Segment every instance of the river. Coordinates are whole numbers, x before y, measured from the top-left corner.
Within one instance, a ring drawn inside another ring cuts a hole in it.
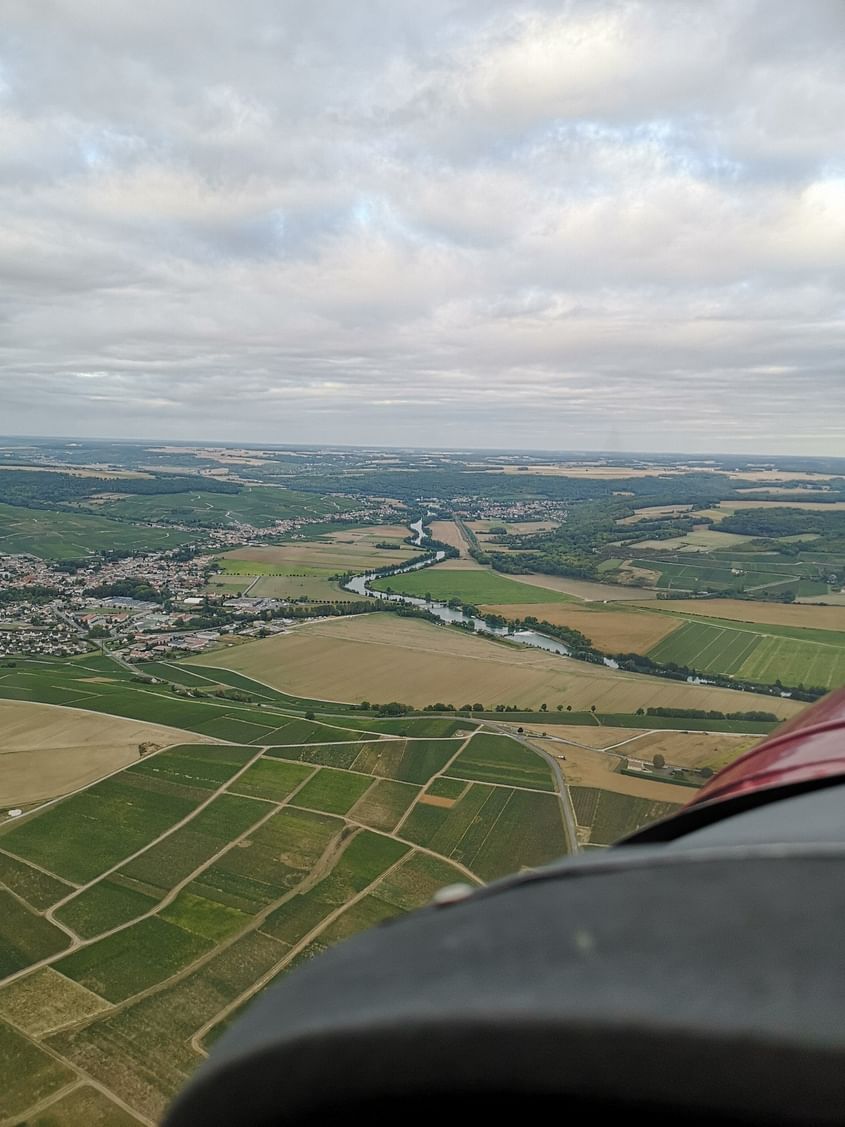
[[[506,627],[491,627],[482,619],[451,608],[447,604],[404,595],[393,594],[381,591],[373,592],[368,585],[378,576],[371,572],[352,577],[343,587],[361,596],[374,597],[415,606],[426,610],[445,623],[456,623],[471,624],[476,633],[499,637],[505,637],[512,642],[568,656],[569,651],[563,643],[555,639],[531,630],[516,630]],[[433,556],[426,560],[393,569],[388,575],[397,575],[431,566],[445,559],[444,551],[437,551]],[[426,536],[422,518],[409,527],[416,535],[415,546],[423,547]]]

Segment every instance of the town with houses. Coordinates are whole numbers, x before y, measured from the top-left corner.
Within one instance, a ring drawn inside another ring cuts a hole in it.
[[[296,538],[297,530],[315,522],[305,518],[278,521],[269,530],[242,523],[233,528],[204,530],[194,547],[139,553],[108,559],[93,555],[90,560],[50,562],[28,554],[0,555],[0,589],[6,596],[0,604],[0,660],[25,656],[64,657],[82,654],[107,642],[112,655],[128,663],[201,652],[220,643],[221,635],[265,636],[283,631],[293,620],[284,616],[287,600],[263,597],[206,595],[206,586],[216,564],[216,554],[236,547],[261,545],[284,534]],[[378,520],[393,514],[391,507],[377,506],[345,513],[348,520]],[[94,593],[114,586],[131,590],[144,589],[144,595]]]

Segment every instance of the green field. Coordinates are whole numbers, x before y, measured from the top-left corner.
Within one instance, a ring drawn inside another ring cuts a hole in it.
[[[353,601],[356,597],[342,591],[338,583],[331,580],[342,568],[315,567],[297,564],[286,565],[222,556],[217,559],[221,572],[210,577],[209,590],[220,589],[227,593],[241,591],[249,585],[251,597],[302,599],[312,601]]]
[[[70,942],[69,937],[55,925],[19,901],[8,891],[0,889],[0,978],[18,971],[33,962],[57,953],[67,948]]]
[[[4,1120],[21,1115],[28,1107],[45,1099],[78,1078],[75,1072],[0,1020],[0,1115]]]
[[[0,851],[0,885],[4,885],[20,898],[39,911],[46,909],[74,890],[73,886],[47,874],[20,860]]]
[[[578,826],[589,831],[590,844],[608,845],[644,826],[675,811],[680,807],[676,804],[625,795],[589,787],[570,786],[569,789]]]
[[[212,946],[209,942],[155,916],[143,920],[66,956],[56,964],[57,971],[111,1002],[118,1002],[165,980]]]
[[[135,526],[87,514],[29,508],[0,504],[0,553],[11,554],[26,553],[50,560],[79,558],[93,554],[106,546],[110,549],[151,550],[178,546],[192,539],[191,535],[175,530]]]
[[[131,886],[127,886],[112,878],[104,878],[56,911],[56,918],[71,928],[81,937],[90,938],[119,925],[127,923],[155,908],[157,901],[156,897]]]
[[[473,738],[468,746],[448,768],[448,775],[464,779],[550,791],[554,789],[550,769],[538,755],[507,736],[482,734]]]
[[[216,558],[222,575],[249,576],[253,577],[270,576],[277,577],[328,578],[337,573],[336,569],[325,567],[315,567],[302,564],[295,564],[287,565],[256,560],[242,559],[235,556],[224,555]]]
[[[703,673],[719,673],[771,685],[778,681],[787,686],[817,686],[832,690],[845,682],[845,647],[835,632],[807,631],[812,640],[801,640],[793,635],[801,632],[760,625],[691,621],[683,624],[649,651],[649,656],[655,660],[687,666]]]
[[[474,784],[450,807],[417,803],[403,825],[403,836],[465,866],[486,880],[495,878],[517,869],[547,863],[567,852],[559,803],[556,796],[515,790],[507,787]]]
[[[369,775],[356,775],[348,771],[325,768],[321,768],[296,795],[296,805],[315,810],[337,814],[345,814],[364,794],[373,785]]]
[[[442,567],[430,567],[417,571],[376,580],[371,585],[374,590],[389,591],[424,598],[429,594],[437,601],[447,601],[453,597],[471,605],[492,604],[564,603],[574,601],[571,597],[550,589],[517,582],[492,571],[450,569]]]
[[[400,819],[419,792],[418,788],[410,784],[389,780],[378,780],[363,795],[348,812],[349,818],[361,823],[371,828],[388,832],[394,830]]]
[[[74,1089],[53,1102],[45,1110],[26,1121],[26,1127],[78,1127],[83,1124],[87,1127],[137,1127],[140,1121],[116,1104],[99,1090],[87,1085],[83,1085]]]
[[[416,715],[392,719],[345,717],[337,722],[347,727],[366,731],[420,738],[425,737],[449,737],[461,732],[465,733],[477,727],[477,723],[468,718],[453,719],[437,715],[421,716]]]

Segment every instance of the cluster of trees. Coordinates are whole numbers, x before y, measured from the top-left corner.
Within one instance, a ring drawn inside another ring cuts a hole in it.
[[[466,704],[458,708],[452,704],[446,704],[439,702],[438,703],[430,704],[423,707],[422,711],[427,712],[485,712],[485,707],[482,703]]]
[[[160,593],[146,581],[132,578],[128,578],[88,588],[84,592],[87,597],[102,598],[113,597],[132,598],[144,601],[153,601],[158,599]]]
[[[252,703],[261,704],[254,696],[240,689],[217,687],[213,688],[191,687],[184,686],[170,681],[169,688],[174,695],[201,699],[214,697],[214,698],[230,700],[240,703]],[[133,676],[132,681],[140,681],[145,679],[138,676]],[[146,679],[147,683],[152,679]]]
[[[380,717],[393,717],[402,716],[414,711],[414,707],[400,702],[393,701],[382,704],[374,703],[364,700],[359,705],[355,706],[358,710],[366,712],[374,712]]]
[[[647,709],[639,708],[636,714],[659,717],[693,719],[722,720],[776,721],[778,717],[773,713],[759,710],[750,710],[727,713],[720,711],[689,708],[663,707],[650,707]]]
[[[769,538],[805,534],[845,534],[845,512],[838,510],[826,512],[785,507],[769,507],[738,510],[720,522],[719,530],[757,537]]]
[[[59,596],[61,592],[57,589],[46,585],[34,584],[30,586],[13,585],[6,587],[0,587],[0,606],[9,605],[20,602],[26,602],[36,604],[47,602]]]

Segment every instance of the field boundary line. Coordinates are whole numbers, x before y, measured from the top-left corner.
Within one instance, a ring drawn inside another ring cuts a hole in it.
[[[284,957],[245,991],[196,1031],[190,1039],[191,1048],[206,1057],[209,1053],[198,1043],[216,1025],[251,997],[257,993],[293,959],[341,915],[370,893],[385,878],[411,858],[415,847],[411,849],[381,873],[363,889],[328,915],[299,941],[288,949]]]
[[[552,771],[553,779],[557,784],[553,793],[557,793],[559,801],[559,806],[564,832],[564,837],[567,842],[569,855],[576,855],[580,850],[577,834],[577,821],[569,788],[563,771],[558,760],[543,749],[535,746],[530,742],[530,738],[525,736],[511,733],[505,730],[503,734],[507,734],[534,753],[542,757],[550,767]],[[499,731],[503,732],[503,725],[499,722],[494,722]]]
[[[472,865],[481,852],[494,829],[510,804],[513,798],[515,788],[508,788],[510,791],[501,809],[494,819],[493,822],[472,857],[471,861]],[[470,823],[454,848],[459,847],[474,823]],[[493,797],[493,791],[477,813],[476,818],[481,814],[488,801]]]
[[[26,1119],[22,1121],[17,1115],[0,1120],[0,1127],[20,1127],[21,1123],[27,1124],[32,1116],[38,1115],[63,1098],[84,1085],[85,1079],[78,1074],[76,1079],[71,1081],[59,1090],[43,1098],[38,1102],[27,1107],[25,1113]],[[16,1031],[20,1033],[41,1049],[41,1042],[36,1042],[27,1034],[11,1023]],[[72,1068],[67,1061],[61,1060],[64,1065]]]
[[[76,795],[128,769],[141,760],[148,760],[182,745],[185,741],[177,741],[139,758],[93,780],[71,791],[62,794],[26,811],[15,819],[7,819],[0,824],[0,829],[8,825],[16,825],[21,823],[23,819],[40,812],[56,803]],[[3,848],[1,843],[0,852],[7,853],[16,859],[39,868],[46,874],[67,883],[76,884],[42,867]],[[224,741],[215,739],[209,741],[224,746],[250,746],[237,744],[233,741]],[[0,843],[2,842],[2,835],[0,835]]]
[[[30,912],[42,918],[46,918],[46,910],[42,911],[38,911],[31,906],[26,900],[7,885],[3,884],[2,889],[8,893],[24,907]],[[64,953],[68,953],[72,949],[74,941],[79,941],[80,937],[68,926],[56,920],[50,919],[47,921],[65,933],[71,940],[71,947]]]
[[[44,918],[58,925],[53,913],[70,901],[77,895],[87,890],[157,844],[188,823],[215,799],[225,792],[225,784],[214,792],[188,815],[141,848],[98,875],[49,907],[44,913]],[[164,903],[160,902],[156,907],[128,922],[117,926],[90,939],[81,939],[65,951],[30,964],[28,967],[0,979],[0,988],[32,971],[50,965],[62,957],[126,929],[141,920],[155,914]],[[260,749],[228,782],[238,777],[245,771],[261,756]],[[13,854],[16,859],[25,860]]]
[[[254,922],[261,916],[261,924],[270,913],[290,896],[298,892],[299,888],[311,875],[342,835],[343,826],[334,836],[315,865],[297,885],[256,915],[254,919],[239,930],[217,943],[209,950],[202,953],[195,959],[177,970],[169,977],[115,1003],[109,1003],[109,1010],[87,1016],[74,1023],[70,1023],[61,1029],[82,1029],[167,989],[190,975],[252,931],[258,932],[261,927]],[[312,776],[307,776],[282,802],[253,796],[242,796],[257,802],[269,803],[273,808],[242,834],[225,845],[214,857],[197,868],[185,879],[187,884],[231,846],[262,825],[271,817],[289,805],[292,798],[305,786]],[[166,906],[162,901],[154,910],[115,930],[120,930],[150,915],[156,914],[161,907]],[[94,942],[104,937],[105,933],[95,938]],[[348,842],[343,842],[344,848],[344,852]],[[296,810],[302,807],[291,807]]]
[[[0,846],[0,853],[11,859],[25,864],[32,867],[51,878],[56,880],[63,884],[67,885],[75,891],[81,887],[74,882],[69,881],[65,878],[61,877],[40,865],[34,862],[21,858]],[[31,910],[36,910],[30,905]],[[59,801],[57,799],[52,801]],[[40,911],[38,914],[42,914]]]
[[[444,765],[438,772],[431,776],[427,782],[421,785],[419,792],[402,817],[394,828],[393,835],[397,835],[419,802],[421,796],[430,785],[433,780],[438,777],[442,777],[444,774],[466,748],[474,736],[479,732],[478,728],[476,731],[472,732],[462,741],[460,746],[455,753]]]

